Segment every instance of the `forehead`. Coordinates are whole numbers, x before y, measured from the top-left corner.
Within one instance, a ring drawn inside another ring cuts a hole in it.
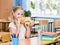
[[[15,13],[24,13],[24,10],[20,9],[17,9]]]

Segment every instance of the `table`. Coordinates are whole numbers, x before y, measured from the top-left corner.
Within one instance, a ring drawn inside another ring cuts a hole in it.
[[[44,41],[40,42],[38,43],[37,37],[32,38],[23,40],[20,40],[19,45],[39,45],[39,44],[40,43],[40,45],[46,45],[50,45],[54,43],[54,44],[58,42],[59,41],[54,42]],[[6,43],[0,43],[0,45],[12,45],[12,42],[8,42]]]
[[[19,44],[22,45],[38,45],[38,42],[37,38],[38,39],[37,37],[33,37],[29,39],[20,40]],[[53,42],[48,41],[44,41],[40,42],[39,43],[41,43],[41,45],[49,45],[54,44],[54,45],[59,42],[60,42],[60,40]],[[11,43],[12,42],[8,42],[4,43],[0,43],[0,45],[10,45]],[[10,33],[8,32],[0,32],[0,38],[1,36],[1,35],[8,34]],[[43,32],[46,34],[48,32]],[[50,34],[54,34],[56,33],[52,33]],[[49,31],[48,33],[50,33]]]

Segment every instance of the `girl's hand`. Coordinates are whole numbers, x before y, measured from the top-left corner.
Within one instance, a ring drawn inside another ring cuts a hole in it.
[[[15,22],[17,27],[20,27],[20,19],[17,19]]]
[[[17,31],[16,35],[17,39],[19,37],[19,33]]]
[[[34,25],[34,22],[31,22],[29,21],[25,23],[26,28],[27,27],[31,27],[30,28]]]
[[[18,21],[18,24],[20,24],[20,19],[16,20]]]
[[[30,26],[30,22],[28,21],[26,21],[25,24],[26,27],[29,27]]]

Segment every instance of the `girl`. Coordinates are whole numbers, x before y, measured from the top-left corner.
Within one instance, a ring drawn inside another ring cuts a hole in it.
[[[13,18],[13,23],[12,21],[9,25],[9,29],[11,34],[13,33],[16,34],[16,38],[17,37],[19,33],[19,39],[25,39],[25,37],[28,38],[30,37],[30,27],[28,25],[20,24],[21,20],[23,20],[23,18],[21,17],[24,17],[24,11],[22,7],[18,6],[14,8],[13,11],[13,16],[12,14]],[[23,22],[24,22],[25,21],[23,21]]]

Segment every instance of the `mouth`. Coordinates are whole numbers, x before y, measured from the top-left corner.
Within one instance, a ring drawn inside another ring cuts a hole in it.
[[[16,18],[20,18],[22,17],[18,17]]]

